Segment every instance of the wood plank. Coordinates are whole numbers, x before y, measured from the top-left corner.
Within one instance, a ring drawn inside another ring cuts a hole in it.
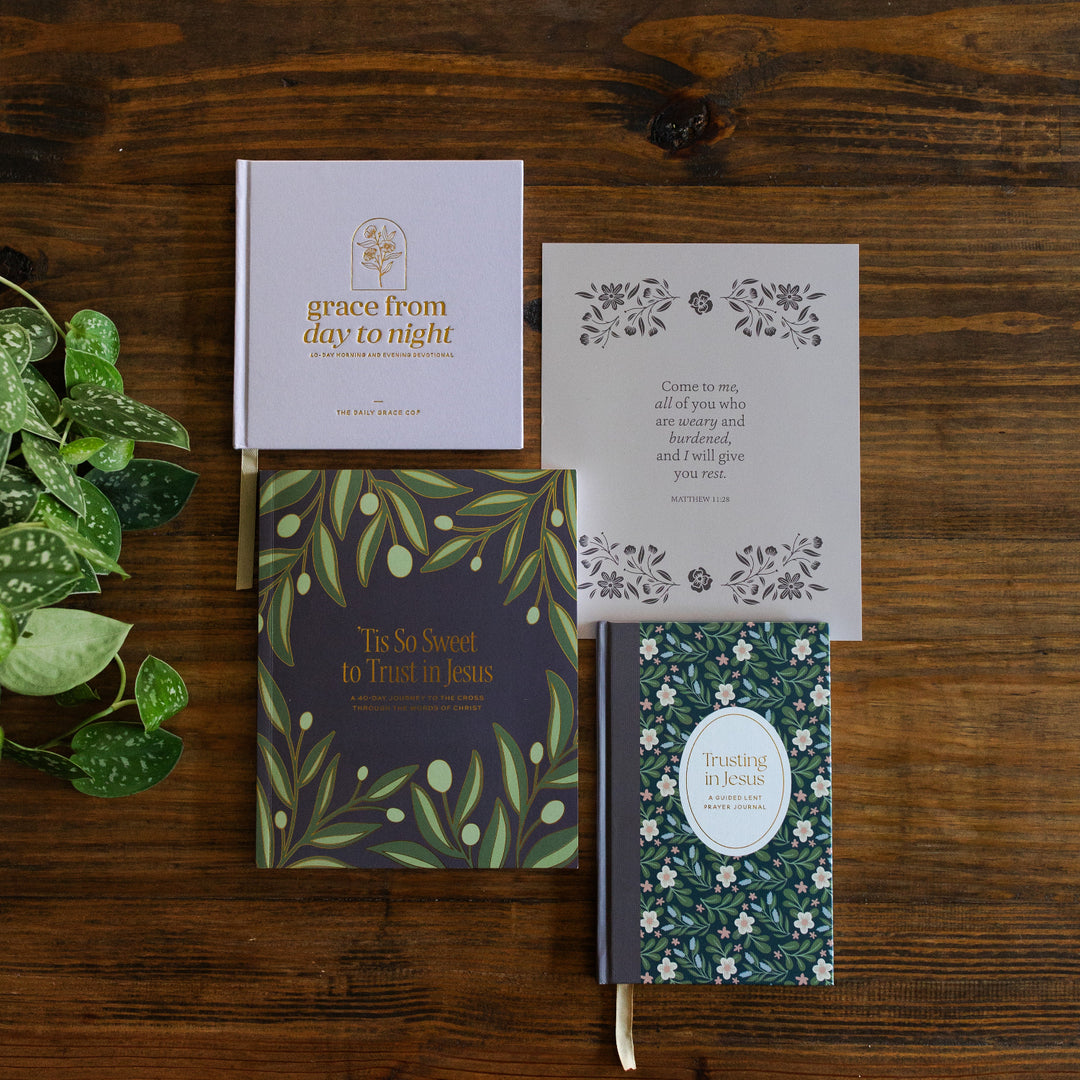
[[[5,40],[4,133],[0,138],[0,180],[36,182],[229,183],[234,157],[298,156],[335,157],[495,156],[521,154],[531,182],[688,185],[1075,185],[1080,168],[1075,57],[1080,49],[1080,6],[1074,3],[942,5],[896,3],[886,13],[841,2],[815,5],[813,18],[776,17],[765,3],[745,4],[741,13],[690,15],[674,0],[656,4],[547,5],[520,19],[488,18],[457,4],[443,11],[419,0],[367,7],[361,20],[348,7],[283,0],[252,5],[144,13],[137,4],[112,4],[108,14],[89,20],[75,0],[9,0],[0,23],[0,40]]]

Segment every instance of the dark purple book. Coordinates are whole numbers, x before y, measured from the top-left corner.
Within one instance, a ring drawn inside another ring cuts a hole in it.
[[[578,864],[575,477],[571,470],[403,470],[279,471],[260,474],[258,736],[256,862],[262,867],[556,868]]]

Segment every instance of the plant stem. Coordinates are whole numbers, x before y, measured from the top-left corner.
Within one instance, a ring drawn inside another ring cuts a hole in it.
[[[115,697],[113,703],[104,709],[82,720],[67,732],[34,748],[40,750],[45,750],[70,740],[81,730],[91,724],[113,714],[124,707],[137,704],[136,698],[122,699],[126,688],[127,674],[125,666],[118,653],[113,659],[120,671],[120,684]]]
[[[61,339],[66,341],[66,333],[42,304],[33,296],[18,285],[6,278],[0,275],[0,284],[4,285],[21,295],[28,300],[44,314],[49,320],[57,331]]]

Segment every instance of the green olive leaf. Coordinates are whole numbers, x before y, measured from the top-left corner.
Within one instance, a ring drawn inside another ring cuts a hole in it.
[[[16,693],[32,695],[53,695],[62,693],[96,676],[114,659],[131,629],[131,625],[85,610],[54,608],[39,608],[31,612],[24,628],[14,647],[0,666],[0,685]]]
[[[70,759],[88,773],[87,778],[72,780],[73,786],[83,793],[105,798],[122,797],[143,791],[163,780],[172,770],[181,755],[183,744],[179,737],[162,729],[148,732],[132,724],[111,721],[93,724],[79,731],[71,742],[75,752]]]

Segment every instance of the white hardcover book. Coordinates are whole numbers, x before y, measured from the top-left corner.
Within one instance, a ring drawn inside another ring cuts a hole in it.
[[[246,449],[502,449],[522,447],[522,227],[523,167],[520,161],[249,161],[237,161],[236,292],[234,446]]]

